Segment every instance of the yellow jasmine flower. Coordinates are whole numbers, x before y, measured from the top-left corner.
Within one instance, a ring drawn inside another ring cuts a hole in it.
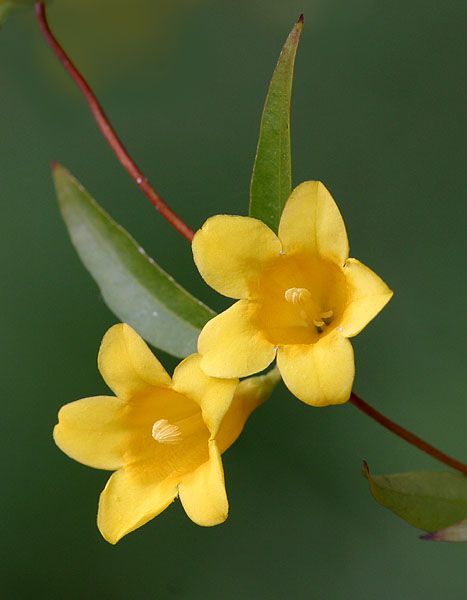
[[[391,298],[392,292],[374,272],[357,260],[350,258],[348,240],[343,219],[331,195],[321,182],[308,181],[295,188],[285,205],[277,235],[262,222],[250,217],[220,215],[209,218],[193,239],[194,260],[204,280],[222,295],[240,300],[206,324],[198,340],[198,351],[202,356],[201,367],[208,375],[218,377],[243,377],[263,370],[277,357],[277,366],[288,389],[302,401],[315,406],[343,403],[349,399],[354,375],[354,355],[349,338],[358,334]]]
[[[104,337],[99,352],[98,365],[103,378],[116,395],[86,398],[63,406],[59,413],[59,421],[54,430],[55,443],[71,458],[94,468],[115,470],[100,497],[98,513],[98,526],[106,541],[114,543],[162,512],[178,495],[188,516],[198,525],[211,526],[221,523],[227,518],[228,504],[220,455],[236,440],[250,414],[273,387],[272,375],[264,382],[247,380],[237,387],[238,379],[214,379],[200,370],[200,356],[195,354],[182,361],[175,370],[172,380],[140,336],[125,323],[111,328]]]

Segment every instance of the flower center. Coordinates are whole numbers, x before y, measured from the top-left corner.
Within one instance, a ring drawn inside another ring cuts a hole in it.
[[[296,306],[299,311],[300,317],[309,325],[314,325],[318,333],[321,333],[327,325],[329,325],[334,314],[332,310],[323,310],[313,298],[310,292],[307,288],[300,288],[295,287],[286,289],[284,296],[286,301],[291,304]]]
[[[161,419],[156,421],[153,425],[152,430],[152,436],[158,443],[165,444],[175,444],[181,441],[181,433],[180,428],[176,425],[171,425],[167,419]]]

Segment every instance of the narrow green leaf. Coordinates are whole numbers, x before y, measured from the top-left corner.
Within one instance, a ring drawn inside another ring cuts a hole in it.
[[[1,2],[0,0],[0,26],[2,26],[7,19],[11,13],[15,11],[15,7],[12,3],[8,1],[5,1]]]
[[[54,178],[61,211],[73,243],[82,261],[98,285],[107,304],[120,320],[131,325],[151,344],[177,357],[184,357],[196,351],[197,338],[203,325],[214,316],[213,312],[179,285],[149,257],[133,238],[106,213],[67,170],[57,165],[54,169]]]
[[[435,532],[422,535],[420,538],[429,541],[457,542],[467,542],[467,519],[462,521],[444,529]]]
[[[431,472],[427,471],[403,473],[399,474],[371,476],[367,463],[363,463],[363,474],[368,479],[370,490],[375,500],[415,527],[431,532],[445,528],[467,518],[467,477],[460,473],[452,472]]]
[[[303,16],[301,16],[290,33],[284,45],[270,83],[262,115],[258,142],[250,189],[250,216],[260,219],[272,229],[277,231],[281,213],[292,188],[291,167],[290,128],[290,109],[295,57],[303,25]]]
[[[0,25],[1,27],[10,14],[18,10],[28,7],[32,7],[35,3],[34,0],[0,0]]]

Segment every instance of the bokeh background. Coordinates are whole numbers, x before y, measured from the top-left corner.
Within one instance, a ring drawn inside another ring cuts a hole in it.
[[[294,399],[283,387],[251,418],[242,437],[224,457],[231,513],[227,524],[207,530],[193,525],[177,502],[155,520],[113,547],[102,540],[94,522],[98,495],[108,475],[73,463],[54,446],[51,433],[59,406],[74,399],[107,392],[96,368],[97,345],[114,320],[75,254],[57,210],[48,164],[51,159],[62,161],[163,266],[216,310],[227,304],[206,287],[194,269],[188,244],[157,214],[124,173],[98,133],[83,101],[43,42],[30,12],[12,17],[0,32],[1,354],[1,598],[198,599],[466,599],[466,545],[423,543],[415,530],[373,502],[359,468],[364,458],[377,473],[443,468],[349,406],[313,410]],[[92,83],[125,142],[161,194],[195,229],[210,215],[221,212],[245,214],[260,113],[268,82],[280,48],[298,13],[305,12],[306,23],[297,61],[293,110],[294,181],[322,179],[335,195],[347,222],[353,255],[372,266],[396,290],[391,304],[355,341],[358,374],[354,388],[377,408],[457,457],[466,459],[466,199],[465,142],[467,134],[466,36],[467,6],[464,0],[285,0],[55,0],[48,14],[57,34]],[[175,360],[163,355],[164,363],[172,369]]]

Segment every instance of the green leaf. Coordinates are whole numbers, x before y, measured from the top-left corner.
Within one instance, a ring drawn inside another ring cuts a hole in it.
[[[11,2],[7,2],[3,1],[5,2],[0,2],[0,26],[4,24],[4,23],[11,13],[15,11],[15,7]]]
[[[202,326],[216,314],[179,285],[149,257],[133,238],[106,213],[67,170],[58,165],[54,169],[55,184],[61,211],[73,243],[82,261],[98,285],[107,304],[120,320],[129,324],[153,345],[177,357],[184,357],[196,351],[197,337]]]
[[[31,7],[35,4],[34,0],[0,0],[0,27],[5,22],[9,15],[19,9],[25,8],[29,6]]]
[[[375,500],[415,527],[431,532],[443,529],[457,522],[467,518],[467,477],[460,473],[452,472],[433,472],[427,471],[403,473],[399,474],[371,476],[367,463],[363,463],[363,474],[368,480],[371,492]]]
[[[467,519],[448,527],[432,533],[428,533],[421,536],[420,537],[425,540],[430,541],[459,542],[467,542]]]
[[[303,25],[303,16],[301,16],[290,33],[284,45],[270,83],[261,120],[259,137],[250,188],[250,205],[249,212],[250,216],[260,219],[276,232],[285,203],[291,192],[292,183],[291,174],[290,119],[290,107],[295,57]]]

